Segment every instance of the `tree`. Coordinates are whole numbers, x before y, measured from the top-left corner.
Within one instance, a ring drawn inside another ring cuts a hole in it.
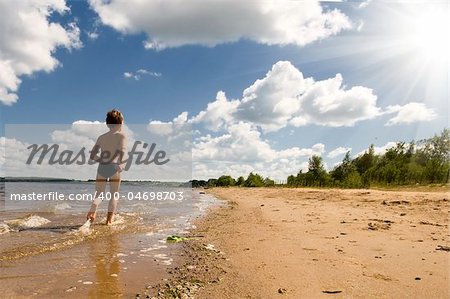
[[[207,186],[210,187],[216,187],[217,185],[217,179],[209,179],[207,183]]]
[[[436,135],[432,138],[419,141],[421,148],[418,152],[420,163],[425,166],[425,176],[428,181],[432,183],[441,182],[448,182],[449,178],[449,174],[450,168],[449,164],[450,160],[450,130],[446,128],[442,132],[440,136]]]
[[[287,179],[287,185],[292,187],[297,186],[296,181],[297,183],[296,177],[293,175],[289,175]]]
[[[264,186],[267,187],[271,187],[275,185],[275,184],[274,180],[273,180],[268,177],[267,176],[264,180]]]
[[[245,181],[244,177],[242,176],[241,176],[237,179],[236,184],[238,186],[243,186]]]
[[[216,185],[219,186],[233,186],[235,185],[235,181],[231,176],[227,175],[223,175],[217,179]]]
[[[328,175],[324,167],[322,157],[315,155],[313,155],[309,160],[308,166],[307,181],[307,185],[312,186],[323,186],[327,183]]]
[[[368,150],[362,155],[354,159],[354,165],[356,166],[357,170],[360,174],[362,174],[366,173],[369,169],[375,165],[376,159],[374,146],[375,145],[371,144]]]
[[[258,174],[254,174],[252,171],[248,176],[244,183],[244,186],[247,187],[260,187],[264,186],[264,181],[262,177]]]

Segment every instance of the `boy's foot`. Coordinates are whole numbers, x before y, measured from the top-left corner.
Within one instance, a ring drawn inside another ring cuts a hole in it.
[[[112,223],[113,214],[115,213],[111,212],[108,212],[107,215],[106,225],[111,225]]]
[[[87,216],[87,220],[90,220],[91,222],[95,222],[94,221],[96,217],[96,212],[88,212]]]

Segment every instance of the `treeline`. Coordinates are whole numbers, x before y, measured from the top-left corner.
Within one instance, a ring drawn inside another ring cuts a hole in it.
[[[352,159],[348,151],[341,163],[328,172],[325,168],[322,157],[314,155],[309,159],[308,169],[305,173],[301,170],[295,175],[289,175],[285,184],[277,184],[270,178],[264,178],[256,173],[250,173],[247,178],[241,177],[235,179],[227,174],[215,179],[191,181],[192,187],[216,187],[231,186],[254,187],[270,187],[276,185],[286,185],[290,187],[331,187],[354,188],[367,188],[373,185],[406,185],[427,184],[448,183],[450,171],[450,129],[444,129],[442,133],[431,138],[409,143],[398,142],[395,147],[388,148],[384,154],[376,155],[373,144],[364,153]]]
[[[292,187],[303,186],[335,187],[354,188],[369,187],[373,184],[382,185],[403,185],[422,184],[449,183],[450,161],[450,129],[444,129],[442,133],[431,138],[409,143],[399,142],[395,146],[388,149],[384,154],[376,155],[372,144],[364,154],[352,159],[348,151],[341,163],[328,172],[324,169],[323,161],[320,156],[313,156],[309,159],[308,172],[300,171],[296,176],[290,175],[287,179],[287,185]]]
[[[202,180],[192,180],[191,183],[193,188],[200,187],[226,187],[230,186],[253,187],[269,187],[275,185],[275,181],[269,178],[268,177],[264,178],[260,175],[256,173],[251,172],[246,179],[242,176],[236,179],[235,179],[228,175],[224,175],[216,179]]]

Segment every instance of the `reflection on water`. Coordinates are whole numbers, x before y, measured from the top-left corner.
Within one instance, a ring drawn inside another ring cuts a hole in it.
[[[5,183],[4,181],[0,181],[0,212],[4,211],[5,209]]]
[[[89,298],[105,298],[118,297],[123,293],[118,283],[120,268],[120,264],[118,254],[120,251],[118,240],[116,235],[111,235],[96,242],[91,242],[90,249],[90,258],[93,264],[95,264],[95,279],[96,279],[89,292]]]

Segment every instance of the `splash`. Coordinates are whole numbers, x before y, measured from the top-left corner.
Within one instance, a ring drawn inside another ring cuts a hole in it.
[[[11,230],[10,229],[8,225],[4,223],[0,223],[0,235],[7,233]]]
[[[85,235],[90,234],[91,232],[90,228],[91,224],[91,222],[92,221],[88,220],[77,230],[80,232]]]
[[[29,216],[22,218],[10,220],[5,221],[5,222],[8,226],[12,228],[21,230],[22,229],[33,228],[41,226],[46,224],[50,222],[51,221],[43,217],[35,215],[29,215]]]

